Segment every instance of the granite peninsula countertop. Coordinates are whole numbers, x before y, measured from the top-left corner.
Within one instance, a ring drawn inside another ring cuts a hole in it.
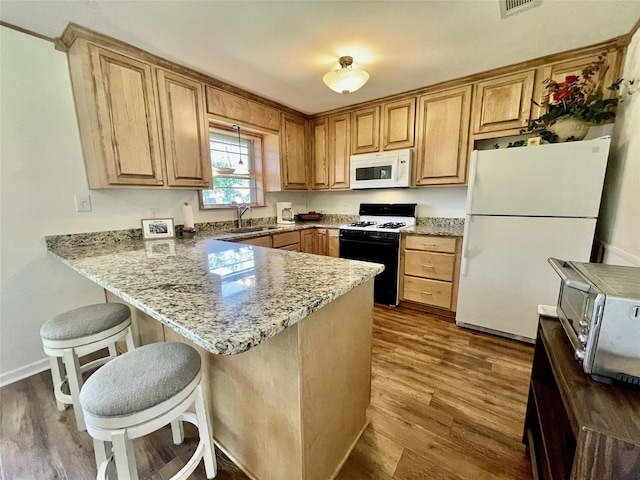
[[[71,241],[47,241],[50,254],[73,269],[180,334],[212,353],[230,355],[244,352],[301,320],[347,292],[371,279],[384,270],[384,265],[260,247],[196,236],[190,239],[156,240],[148,241],[120,239],[89,245]]]

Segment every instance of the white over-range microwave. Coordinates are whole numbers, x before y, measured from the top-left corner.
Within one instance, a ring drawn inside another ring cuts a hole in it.
[[[350,189],[356,189],[386,188],[403,187],[410,187],[412,149],[402,149],[392,151],[373,153],[354,155],[350,156]]]

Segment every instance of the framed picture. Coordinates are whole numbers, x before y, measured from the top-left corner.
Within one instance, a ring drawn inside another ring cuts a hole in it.
[[[154,241],[150,241],[145,243],[147,257],[167,257],[176,255],[175,248],[175,240],[156,240]]]
[[[142,219],[142,225],[143,239],[145,240],[173,238],[175,235],[174,226],[174,222],[172,218],[155,218],[151,219]]]

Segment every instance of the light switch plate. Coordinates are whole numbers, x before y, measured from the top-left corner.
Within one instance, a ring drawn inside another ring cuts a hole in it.
[[[75,194],[74,197],[75,202],[76,212],[88,212],[92,211],[90,196],[89,194]]]

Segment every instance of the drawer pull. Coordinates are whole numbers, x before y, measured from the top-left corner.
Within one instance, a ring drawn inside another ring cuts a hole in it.
[[[422,293],[420,294],[427,295],[432,295],[432,292],[423,291],[419,293]]]
[[[422,264],[421,266],[424,268],[428,268],[432,269],[434,268],[434,264]]]
[[[434,243],[433,243],[422,243],[423,246],[428,247],[434,247],[438,245]]]

